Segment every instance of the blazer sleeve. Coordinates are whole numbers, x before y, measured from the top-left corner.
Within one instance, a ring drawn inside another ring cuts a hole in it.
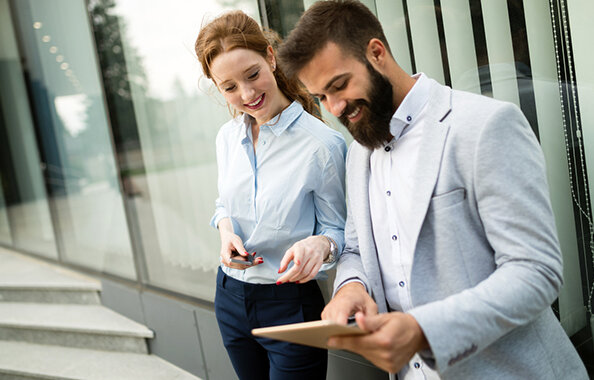
[[[544,158],[540,146],[522,113],[515,105],[505,104],[492,113],[479,133],[474,150],[474,167],[472,175],[478,211],[487,239],[494,253],[495,270],[490,276],[473,287],[443,299],[416,307],[409,311],[419,323],[427,338],[431,348],[431,355],[426,356],[429,362],[434,362],[440,372],[445,371],[448,367],[473,356],[515,328],[529,323],[550,306],[557,296],[562,283],[562,262],[555,224],[549,197]]]
[[[353,206],[347,188],[347,215],[344,232],[344,248],[338,262],[334,286],[333,297],[341,286],[352,280],[356,280],[361,281],[369,292],[371,288],[362,263],[359,248],[359,241],[352,214]],[[348,168],[358,159],[352,157],[356,148],[354,142],[349,149],[347,155],[346,163],[347,167],[347,173],[352,172]]]

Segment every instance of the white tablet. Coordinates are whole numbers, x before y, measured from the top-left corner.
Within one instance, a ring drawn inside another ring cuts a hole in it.
[[[305,345],[321,348],[328,348],[326,343],[328,338],[332,336],[361,335],[369,334],[354,324],[348,325],[342,325],[332,321],[322,320],[314,321],[253,329],[252,334],[256,336],[265,337]]]

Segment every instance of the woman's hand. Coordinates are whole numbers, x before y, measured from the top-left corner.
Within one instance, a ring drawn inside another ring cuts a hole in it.
[[[243,270],[263,263],[263,258],[259,257],[254,260],[253,264],[248,261],[248,256],[249,254],[244,247],[241,238],[234,233],[230,219],[225,218],[220,221],[218,226],[221,240],[221,249],[220,253],[221,261],[224,265],[230,268]],[[232,262],[231,259],[233,259],[245,261],[246,264]],[[255,256],[256,252],[251,254]]]
[[[304,283],[314,278],[317,274],[324,260],[330,252],[330,244],[327,238],[323,236],[311,236],[297,242],[290,248],[286,252],[280,264],[279,273],[283,273],[287,268],[292,260],[294,263],[293,267],[277,280],[277,284],[288,282]]]

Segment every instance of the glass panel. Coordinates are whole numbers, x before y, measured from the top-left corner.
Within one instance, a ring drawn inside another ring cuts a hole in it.
[[[445,83],[445,79],[442,61],[437,57],[441,57],[441,46],[439,36],[435,9],[433,0],[417,0],[415,1],[407,1],[408,5],[408,15],[410,22],[411,37],[413,48],[416,67],[416,72],[422,72],[433,78],[441,83]]]
[[[488,56],[488,60],[491,79],[492,95],[494,98],[511,102],[520,105],[516,75],[514,55],[507,3],[506,0],[493,0],[491,1],[481,2],[482,8]]]
[[[115,130],[121,155],[126,157],[122,171],[125,176],[126,191],[136,213],[133,223],[137,226],[144,251],[149,283],[208,300],[214,300],[216,270],[219,265],[219,239],[217,231],[209,226],[217,195],[216,177],[215,138],[219,128],[231,117],[223,99],[209,81],[202,77],[200,66],[194,52],[194,43],[201,25],[228,9],[240,9],[259,20],[257,0],[200,2],[187,0],[154,1],[134,0],[129,1],[91,1],[89,5],[92,17]],[[132,120],[138,128],[135,133],[122,132],[126,125],[125,120]],[[156,20],[161,24],[155,28]],[[113,75],[120,80],[112,80]]]
[[[594,242],[594,228],[591,211],[594,187],[594,106],[594,73],[591,68],[594,61],[594,51],[592,47],[592,37],[594,33],[591,17],[594,13],[594,3],[590,1],[567,0],[567,9],[564,13],[563,18],[568,18],[571,26],[571,42],[573,54],[573,61],[575,68],[576,92],[570,95],[579,105],[579,112],[576,119],[581,121],[581,131],[583,135],[583,141],[585,152],[585,165],[589,168],[587,179],[589,186],[589,208],[583,211],[588,212],[588,249],[584,253],[583,264],[585,268],[583,272],[587,279],[584,283],[587,302],[586,306],[590,314],[590,326],[594,328],[593,306],[594,286]],[[594,343],[590,339],[590,354],[594,353],[592,347]]]
[[[12,245],[12,238],[8,218],[8,214],[6,204],[4,197],[4,194],[2,178],[0,175],[0,243],[6,244],[8,245]]]
[[[451,78],[451,84],[453,88],[476,93],[481,93],[478,68],[470,6],[468,0],[442,0],[441,5],[441,12],[443,20],[447,50],[447,54]]]
[[[530,70],[533,85],[540,140],[545,156],[551,199],[564,261],[564,284],[559,296],[559,318],[568,335],[572,335],[585,325],[585,314],[583,308],[578,251],[576,236],[576,228],[574,220],[565,141],[562,124],[561,104],[559,94],[559,87],[550,13],[548,6],[531,2],[525,2],[526,27],[531,66]]]
[[[402,37],[408,35],[406,23],[407,13],[406,0],[398,0],[396,1],[376,1],[377,15],[384,28],[384,33],[387,39],[394,57],[401,67],[408,73],[412,75],[417,70],[413,68],[411,60],[411,53],[408,39]]]
[[[35,111],[39,116],[38,124],[56,218],[57,230],[64,260],[94,269],[129,278],[136,278],[127,225],[117,175],[102,93],[88,19],[84,1],[58,0],[29,0],[14,2],[25,47],[25,56],[29,63]]]
[[[433,49],[432,65],[441,77],[435,78],[443,82],[443,72],[437,69],[443,63],[434,58],[440,56],[437,47],[446,45],[447,50],[448,66],[454,88],[492,96],[496,98],[513,102],[522,107],[540,139],[547,163],[548,176],[552,202],[565,264],[565,285],[560,295],[559,308],[560,318],[565,329],[571,335],[585,326],[585,314],[583,308],[578,252],[567,161],[562,117],[550,13],[547,2],[526,2],[525,9],[521,1],[508,1],[500,0],[480,3],[457,0],[441,0],[441,9],[435,9],[436,16],[431,16],[433,3],[408,2],[414,53],[419,71],[424,71],[419,49]],[[391,20],[387,30],[395,28],[393,20],[398,20],[403,31],[406,15],[389,0],[376,0],[378,9],[389,10],[391,14],[379,15],[384,20]],[[440,39],[435,22],[441,17],[443,21],[444,39]],[[423,42],[414,38],[416,30],[425,32]],[[403,48],[408,35],[402,34],[398,37]]]
[[[0,139],[2,147],[0,155],[0,182],[2,186],[0,193],[0,241],[11,244],[18,248],[52,258],[57,258],[57,254],[48,203],[41,170],[24,78],[9,8],[8,0],[0,0],[0,84]]]

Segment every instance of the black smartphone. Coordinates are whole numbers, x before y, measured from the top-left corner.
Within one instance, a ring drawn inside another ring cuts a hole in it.
[[[252,266],[254,263],[254,256],[249,254],[247,256],[243,256],[239,255],[240,254],[233,250],[232,255],[231,262],[247,266]],[[244,257],[248,260],[247,261],[239,259],[233,258],[234,257]]]

